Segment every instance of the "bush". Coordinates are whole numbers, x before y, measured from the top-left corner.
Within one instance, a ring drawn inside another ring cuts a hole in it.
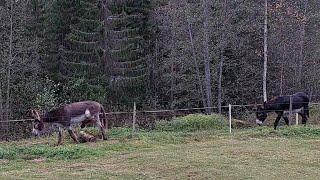
[[[200,130],[207,130],[211,129],[218,130],[226,129],[227,127],[227,120],[222,116],[215,114],[211,115],[207,115],[193,114],[194,115],[190,115],[176,118],[171,121],[161,121],[156,123],[155,128],[156,130],[161,131],[183,131],[190,132]]]

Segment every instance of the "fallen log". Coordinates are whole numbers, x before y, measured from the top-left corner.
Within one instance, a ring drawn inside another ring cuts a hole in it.
[[[94,136],[83,131],[80,131],[79,136],[79,142],[83,143],[88,142],[96,142],[97,140],[98,139]]]

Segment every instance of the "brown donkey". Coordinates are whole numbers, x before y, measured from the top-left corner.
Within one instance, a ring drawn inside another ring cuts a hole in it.
[[[105,132],[108,128],[108,123],[106,117],[105,111],[103,107],[100,103],[93,101],[81,101],[83,102],[78,102],[70,104],[65,105],[58,108],[45,113],[41,116],[37,110],[31,110],[31,115],[35,120],[33,127],[32,134],[36,136],[40,135],[41,132],[44,128],[44,123],[51,123],[55,130],[58,131],[58,145],[62,144],[63,130],[65,128],[67,129],[70,135],[75,142],[79,143],[78,139],[74,131],[76,126],[81,123],[81,127],[85,127],[84,126],[89,123],[95,123],[102,133],[102,137],[105,141],[107,139],[106,132]],[[103,115],[102,122],[100,119],[99,114],[102,113]]]

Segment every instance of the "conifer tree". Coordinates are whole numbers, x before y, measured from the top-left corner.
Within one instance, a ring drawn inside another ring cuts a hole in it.
[[[99,1],[93,0],[78,0],[75,4],[75,13],[73,17],[74,23],[70,25],[70,31],[66,36],[66,42],[61,50],[62,57],[62,61],[64,69],[62,76],[66,82],[67,88],[65,89],[69,94],[69,98],[73,100],[73,101],[87,99],[91,99],[103,101],[104,99],[106,87],[104,81],[105,74],[104,74],[101,44],[103,37],[101,29],[103,24],[100,20],[101,12]]]
[[[128,102],[138,98],[142,99],[146,95],[148,87],[148,74],[147,57],[150,44],[148,40],[149,36],[148,15],[148,6],[149,2],[145,0],[130,0],[124,1],[114,0],[107,5],[112,15],[108,17],[109,27],[107,27],[107,35],[109,52],[110,78],[110,84],[114,94],[124,102]]]

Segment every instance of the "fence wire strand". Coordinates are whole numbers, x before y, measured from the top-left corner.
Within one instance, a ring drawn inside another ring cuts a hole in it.
[[[198,107],[194,108],[190,108],[174,109],[153,110],[148,110],[136,111],[136,113],[153,113],[170,112],[174,113],[176,112],[183,111],[198,110],[217,109],[219,108],[217,107]],[[26,119],[15,119],[3,121],[0,121],[0,123],[20,122],[30,121],[34,121],[36,119],[28,118]],[[105,113],[105,115],[113,115],[128,114],[132,114],[135,112],[131,111],[120,111],[118,112],[111,112]],[[231,105],[231,107],[254,107],[264,105],[262,104],[249,104],[245,105]],[[320,103],[309,103],[309,106],[318,105],[320,105]],[[68,117],[66,116],[57,116],[53,117],[49,117],[52,118],[57,118]],[[246,112],[253,113],[257,112],[255,110],[249,111],[251,110],[247,110]],[[287,104],[289,103],[278,103],[275,105],[280,105]],[[221,106],[221,108],[229,108],[229,106]],[[264,112],[274,112],[276,111],[271,111],[267,110]],[[101,115],[104,113],[102,113],[98,114]],[[54,122],[58,122],[60,121],[56,121]],[[43,113],[42,116],[44,115]]]

